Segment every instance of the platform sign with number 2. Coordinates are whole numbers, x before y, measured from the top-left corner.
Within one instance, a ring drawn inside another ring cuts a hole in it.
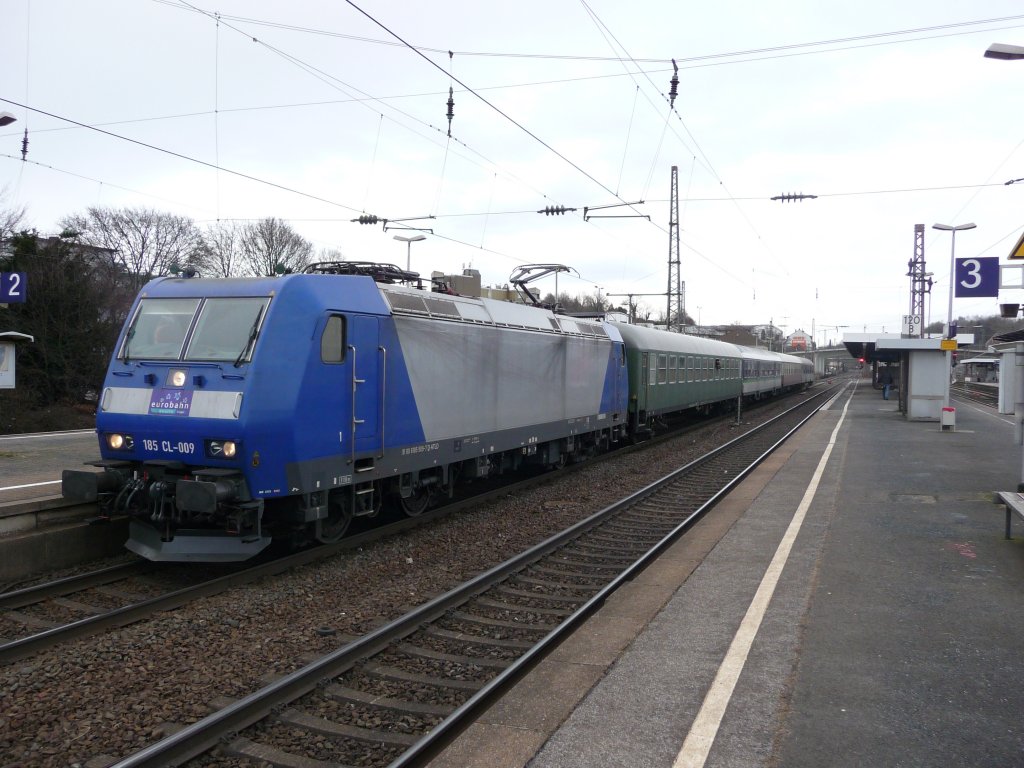
[[[0,303],[23,303],[27,301],[27,286],[26,273],[22,272],[0,272]]]

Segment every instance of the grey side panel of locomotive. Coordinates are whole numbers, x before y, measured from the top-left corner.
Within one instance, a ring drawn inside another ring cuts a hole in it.
[[[494,432],[598,414],[612,345],[610,340],[523,329],[395,316],[395,323],[421,423],[427,442],[464,435]]]

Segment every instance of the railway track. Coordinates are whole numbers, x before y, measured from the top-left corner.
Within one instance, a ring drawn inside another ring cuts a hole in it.
[[[950,393],[960,398],[983,405],[994,407],[998,405],[998,388],[991,386],[973,385],[961,382],[950,385]]]
[[[598,606],[688,528],[807,419],[833,390],[827,390],[651,485],[397,619],[239,700],[216,702],[217,712],[116,763],[117,768],[179,764],[214,748],[222,756],[247,758],[282,765],[412,765],[428,758]]]
[[[630,446],[583,464],[510,482],[503,479],[481,492],[478,486],[471,493],[417,518],[404,519],[350,536],[333,545],[317,547],[255,564],[224,566],[198,566],[194,564],[159,564],[136,560],[16,590],[0,592],[0,666],[24,659],[48,648],[131,624],[225,590],[363,546],[371,542],[429,522],[443,515],[451,514],[484,503],[497,496],[518,493],[584,466],[680,437],[690,429],[706,426],[709,422],[705,419],[692,426],[673,430],[638,446]],[[96,514],[95,505],[84,509],[82,504],[71,504],[81,514]],[[728,421],[732,416],[722,416],[719,420]]]

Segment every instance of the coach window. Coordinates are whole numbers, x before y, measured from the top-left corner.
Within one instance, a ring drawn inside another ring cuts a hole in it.
[[[667,355],[663,354],[658,354],[658,375],[657,384],[665,384],[667,379]]]
[[[677,357],[673,354],[669,359],[669,365],[668,382],[674,384],[677,380]]]
[[[325,363],[340,363],[345,361],[345,318],[340,315],[332,315],[328,317],[321,338],[321,360]]]

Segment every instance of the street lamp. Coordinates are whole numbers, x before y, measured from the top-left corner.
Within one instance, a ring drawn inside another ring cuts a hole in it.
[[[407,266],[406,271],[409,272],[411,268],[411,243],[425,240],[427,238],[423,235],[419,234],[411,237],[405,237],[398,235],[394,235],[394,239],[400,241],[407,243]]]
[[[952,318],[952,312],[954,291],[955,267],[955,237],[957,232],[976,228],[976,223],[968,223],[955,226],[937,223],[933,225],[933,229],[951,232],[951,255],[946,338],[955,339],[956,334],[953,333]],[[947,373],[944,400],[944,409],[950,407],[949,374],[952,368],[952,351],[947,349],[946,361]]]
[[[995,43],[991,45],[984,53],[984,57],[989,58],[1007,60],[1015,60],[1024,59],[1024,47],[1015,45]]]
[[[4,111],[6,112],[0,112],[0,127],[8,125],[16,121],[16,118],[14,114]]]
[[[935,223],[932,228],[938,230],[951,232],[951,254],[947,320],[947,328],[946,330],[947,338],[952,338],[956,337],[952,333],[952,313],[954,290],[955,248],[955,236],[958,231],[969,230],[977,227],[975,223],[969,223],[954,226],[950,225]]]

